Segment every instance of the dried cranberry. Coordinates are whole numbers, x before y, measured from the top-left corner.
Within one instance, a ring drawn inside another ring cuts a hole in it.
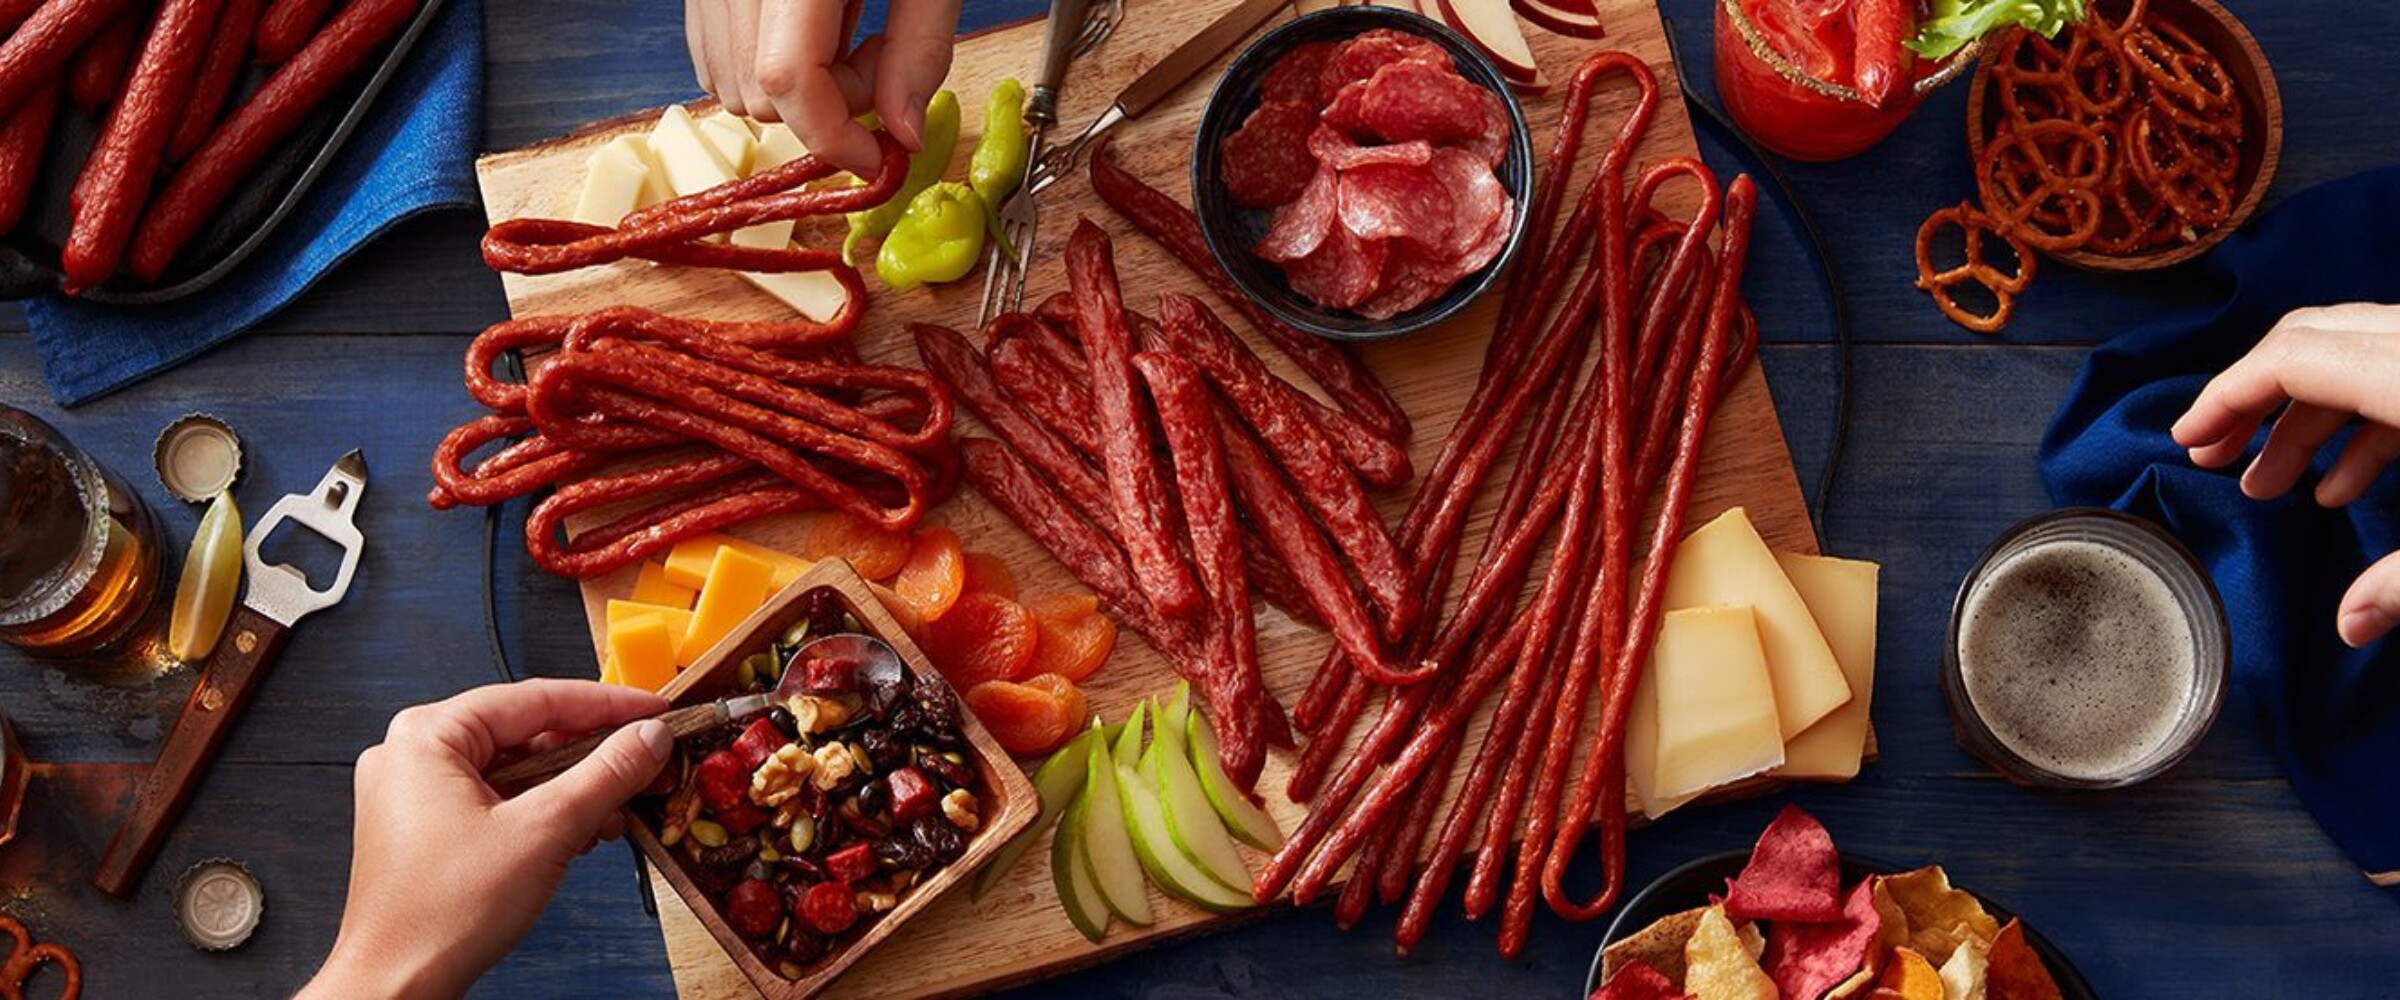
[[[869,877],[876,869],[876,862],[869,844],[860,842],[833,852],[827,856],[825,864],[829,877],[842,882],[850,882]]]
[[[802,897],[798,909],[804,922],[820,934],[835,935],[847,930],[856,921],[857,913],[855,899],[850,888],[842,882],[826,882],[811,886]]]
[[[757,856],[758,846],[755,841],[744,839],[710,847],[692,841],[694,860],[704,869],[739,871]]]
[[[773,933],[785,914],[783,899],[772,883],[755,878],[736,884],[726,897],[725,917],[728,924],[738,933],[750,938],[759,938]]]
[[[848,630],[848,613],[835,592],[828,588],[813,591],[805,598],[808,608],[809,634],[812,638],[840,633]]]
[[[746,804],[752,769],[744,765],[741,757],[732,751],[724,750],[709,755],[695,769],[693,777],[703,804],[712,811],[722,813]]]
[[[878,772],[887,772],[909,762],[911,755],[910,748],[887,729],[870,728],[862,731],[858,737],[859,744],[865,749],[870,760]]]
[[[816,934],[795,927],[790,934],[784,952],[784,957],[795,964],[805,967],[823,956],[829,948],[826,940]]]
[[[731,745],[730,751],[738,756],[748,770],[754,771],[778,750],[789,742],[789,738],[771,719],[762,717],[753,721]]]
[[[974,779],[973,772],[964,764],[930,750],[923,750],[916,755],[916,766],[928,772],[951,788],[966,788],[972,786]]]
[[[894,838],[876,841],[873,848],[877,857],[886,867],[903,870],[923,870],[934,866],[936,859],[932,851],[913,839]]]
[[[965,838],[960,830],[941,815],[931,815],[917,820],[910,828],[910,834],[915,841],[925,847],[939,863],[949,863],[963,856],[965,848]]]
[[[888,773],[886,780],[891,794],[890,813],[895,820],[908,821],[931,813],[938,804],[939,792],[922,772],[912,766]]]
[[[815,860],[805,856],[786,856],[780,863],[803,880],[810,882],[825,881],[827,876],[823,866]]]
[[[713,817],[734,837],[748,836],[769,820],[769,813],[745,800],[731,808],[717,811]]]

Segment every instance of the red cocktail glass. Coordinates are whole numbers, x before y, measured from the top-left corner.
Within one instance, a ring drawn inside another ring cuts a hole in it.
[[[1931,91],[1963,75],[1981,52],[1980,40],[1943,61],[1915,60],[1914,83],[1883,108],[1871,104],[1854,88],[1834,81],[1850,79],[1851,46],[1845,0],[1720,0],[1715,18],[1713,47],[1717,91],[1729,115],[1755,142],[1781,155],[1805,161],[1834,161],[1861,153],[1892,133]]]

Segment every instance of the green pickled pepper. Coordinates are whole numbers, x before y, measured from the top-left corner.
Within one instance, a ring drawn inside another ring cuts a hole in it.
[[[1029,138],[1023,118],[1026,95],[1020,82],[1006,77],[994,86],[987,101],[983,130],[970,159],[969,184],[985,203],[987,227],[993,239],[1002,241],[1004,251],[1015,257],[1014,247],[1006,247],[999,216],[1000,208],[1024,181],[1029,164]]]
[[[901,188],[891,199],[873,208],[851,213],[847,219],[849,230],[843,246],[844,260],[851,260],[862,241],[885,237],[900,220],[917,195],[938,182],[955,149],[960,129],[960,109],[956,94],[946,89],[937,92],[929,103],[925,113],[921,148],[913,154]]]
[[[889,288],[902,291],[924,284],[956,281],[975,267],[984,247],[985,207],[983,200],[967,182],[940,182],[917,194],[883,242],[876,257],[876,273]]]
[[[241,516],[229,492],[219,492],[201,518],[178,581],[170,618],[168,645],[170,654],[186,663],[205,659],[216,645],[228,621],[242,582],[244,537]]]

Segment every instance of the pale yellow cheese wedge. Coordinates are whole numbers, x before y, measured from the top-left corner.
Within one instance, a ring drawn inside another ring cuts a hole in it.
[[[1665,589],[1664,605],[1668,610],[1720,606],[1750,606],[1756,614],[1758,631],[1772,683],[1782,737],[1788,740],[1851,700],[1850,688],[1828,644],[1803,601],[1742,509],[1737,506],[1684,538],[1676,550]]]
[[[748,122],[726,111],[720,110],[698,120],[701,132],[717,149],[721,158],[735,176],[747,176],[752,170],[757,138]]]
[[[1707,790],[1766,771],[1783,763],[1783,746],[1774,698],[1752,608],[1738,606],[1686,609],[1665,613],[1650,661],[1637,685],[1626,734],[1626,770],[1644,814],[1656,819]]]
[[[639,207],[643,192],[651,181],[647,161],[624,143],[612,141],[597,148],[587,160],[587,169],[577,202],[569,217],[575,221],[595,226],[614,227],[628,214]]]
[[[703,134],[697,121],[681,105],[669,105],[649,135],[648,143],[663,173],[669,189],[677,196],[689,195],[729,182],[739,176],[715,144]]]
[[[752,173],[769,170],[797,160],[808,154],[807,148],[786,124],[776,122],[759,125]]]
[[[747,143],[748,125],[721,113],[696,122],[681,106],[667,108],[649,141],[665,168],[670,188],[676,196],[687,196],[743,176],[727,154],[734,141],[730,130],[740,127]],[[741,277],[798,313],[820,323],[831,320],[847,303],[848,293],[839,281],[826,272],[743,273]],[[770,126],[763,140],[743,148],[741,167],[766,170],[806,155],[806,150],[785,126]],[[771,249],[788,246],[794,226],[789,220],[750,226],[732,233],[729,241],[738,246]],[[732,119],[729,125],[708,126],[722,117]]]
[[[1776,560],[1808,608],[1834,654],[1852,695],[1842,707],[1786,742],[1784,765],[1773,773],[1777,777],[1812,780],[1846,781],[1857,775],[1863,755],[1874,686],[1879,567],[1873,562],[1778,552]]]

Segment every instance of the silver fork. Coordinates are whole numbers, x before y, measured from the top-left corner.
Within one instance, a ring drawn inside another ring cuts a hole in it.
[[[1053,0],[1044,38],[1044,54],[1036,84],[1028,100],[1024,117],[1031,129],[1027,177],[1000,209],[1001,234],[986,256],[986,279],[976,321],[978,330],[994,315],[1021,309],[1028,268],[1026,259],[1038,237],[1038,214],[1034,201],[1035,175],[1047,152],[1047,132],[1057,123],[1057,97],[1070,63],[1080,53],[1095,47],[1112,34],[1122,17],[1122,0],[1064,0]]]

